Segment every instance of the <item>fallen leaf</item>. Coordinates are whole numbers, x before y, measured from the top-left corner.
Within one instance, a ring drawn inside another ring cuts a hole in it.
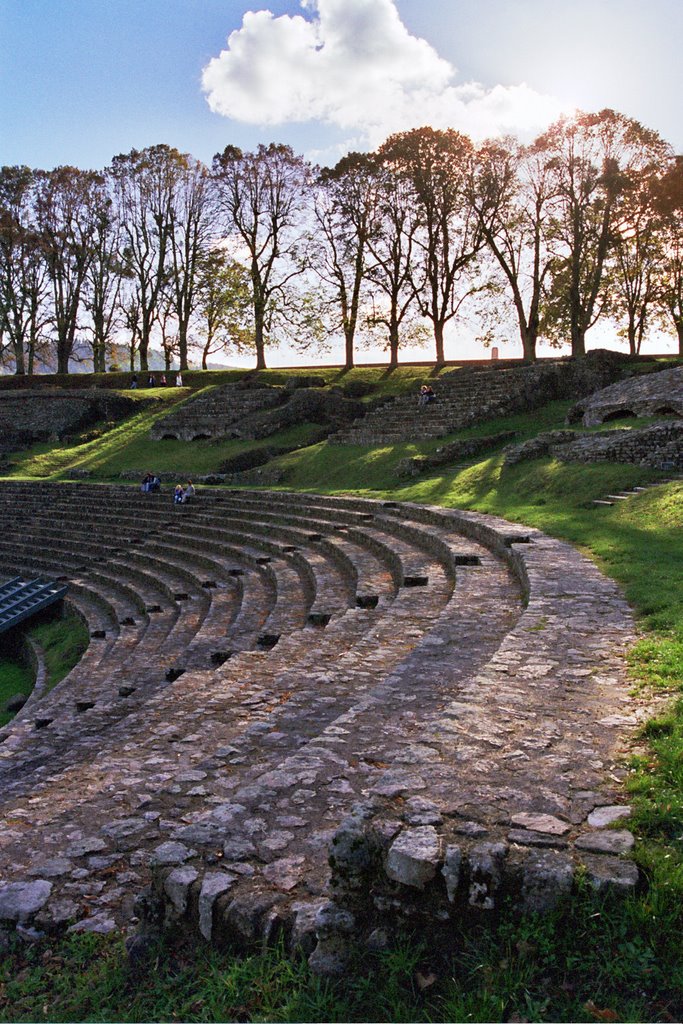
[[[585,1003],[584,1008],[597,1019],[603,1021],[612,1022],[618,1020],[619,1016],[615,1011],[608,1008],[600,1009],[596,1005],[591,999]]]
[[[416,974],[416,982],[420,992],[432,986],[437,981],[437,977],[433,972],[429,971],[423,974],[419,970]]]

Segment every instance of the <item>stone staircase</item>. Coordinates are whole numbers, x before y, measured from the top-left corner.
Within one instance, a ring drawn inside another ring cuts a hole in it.
[[[621,736],[642,713],[630,696],[623,656],[635,629],[618,589],[571,547],[491,517],[423,506],[278,492],[200,492],[194,504],[173,507],[170,497],[111,487],[3,482],[0,498],[4,527],[0,556],[4,574],[43,570],[70,580],[70,599],[90,627],[91,645],[70,675],[0,731],[0,923],[23,930],[131,931],[142,916],[219,941],[247,943],[283,935],[289,947],[317,948],[318,967],[329,971],[349,921],[360,938],[386,919],[425,915],[434,929],[457,913],[488,913],[512,885],[525,905],[552,900],[570,887],[578,865],[597,884],[632,890],[638,871],[618,856],[633,843],[626,831],[620,845],[594,821],[629,812],[616,804]]]
[[[440,376],[433,386],[437,396],[435,402],[419,407],[417,394],[401,395],[381,406],[373,409],[363,418],[328,438],[331,443],[368,445],[391,444],[432,439],[489,419],[539,407],[552,399],[583,396],[611,381],[620,373],[619,364],[599,357],[595,359],[575,360],[546,360],[529,366],[474,368],[463,368]]]
[[[277,407],[287,398],[285,389],[258,385],[252,381],[219,386],[190,399],[174,409],[169,415],[156,421],[150,432],[153,441],[168,438],[189,441],[198,439],[237,436],[237,426],[252,414]]]
[[[373,445],[425,440],[443,436],[467,426],[539,404],[548,401],[547,392],[536,386],[537,378],[544,373],[550,378],[557,375],[557,365],[551,364],[541,368],[537,366],[500,369],[461,369],[441,376],[434,385],[437,396],[435,401],[424,406],[418,405],[418,394],[400,395],[381,407],[373,409],[364,419],[355,421],[349,429],[338,432],[329,438],[331,443]]]

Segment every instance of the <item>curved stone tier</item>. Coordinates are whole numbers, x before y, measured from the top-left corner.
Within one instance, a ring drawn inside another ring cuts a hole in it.
[[[319,938],[318,956],[323,962],[354,914],[369,930],[377,920],[421,912],[443,921],[460,904],[483,913],[512,885],[530,906],[567,889],[580,862],[597,884],[635,885],[636,868],[612,855],[630,847],[629,834],[594,829],[596,809],[614,804],[619,736],[637,713],[630,705],[622,654],[634,635],[629,611],[617,588],[571,547],[492,517],[413,505],[271,492],[201,492],[194,503],[174,507],[168,495],[143,495],[120,487],[3,483],[0,555],[6,572],[45,571],[70,580],[70,599],[90,627],[91,643],[82,660],[53,691],[32,702],[0,734],[0,921],[98,931],[132,927],[140,911],[135,901],[152,879],[157,900],[149,902],[171,924],[180,918],[205,935],[247,941],[284,930],[292,944]]]

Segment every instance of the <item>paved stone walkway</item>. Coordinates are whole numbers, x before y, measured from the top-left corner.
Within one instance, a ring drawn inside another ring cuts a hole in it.
[[[596,885],[635,886],[638,872],[623,856],[633,844],[628,830],[605,831],[603,825],[629,813],[620,803],[620,745],[642,713],[627,685],[623,654],[635,635],[629,610],[614,584],[569,546],[488,516],[408,505],[279,493],[202,493],[195,504],[173,510],[168,496],[147,496],[86,486],[4,484],[0,499],[8,526],[0,545],[5,572],[49,571],[73,580],[72,601],[91,625],[92,645],[70,675],[0,732],[0,921],[26,928],[133,929],[141,911],[135,900],[153,878],[159,912],[203,933],[246,941],[284,929],[292,943],[319,940],[320,969],[328,969],[341,934],[360,913],[369,929],[415,899],[442,921],[459,902],[485,911],[496,903],[496,890],[518,886],[521,901],[530,908],[567,889],[580,862]]]

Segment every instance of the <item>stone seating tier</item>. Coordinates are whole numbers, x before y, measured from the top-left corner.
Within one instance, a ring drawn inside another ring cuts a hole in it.
[[[151,439],[158,440],[167,437],[189,441],[202,437],[230,436],[232,426],[241,422],[252,414],[276,407],[285,399],[284,389],[258,388],[251,389],[232,384],[218,387],[191,399],[155,423],[151,431]]]
[[[399,395],[393,401],[371,410],[366,416],[328,438],[331,443],[369,445],[394,444],[440,437],[473,424],[499,416],[532,409],[560,397],[580,397],[616,379],[621,371],[619,365],[608,357],[594,360],[572,361],[547,361],[529,366],[495,369],[462,369],[442,375],[434,385],[437,397],[433,403],[419,408],[417,393]]]
[[[514,884],[521,902],[548,904],[568,889],[579,864],[594,883],[632,889],[638,872],[615,854],[629,847],[629,833],[605,833],[591,822],[629,811],[614,807],[620,737],[640,713],[630,703],[623,654],[634,633],[628,609],[616,588],[569,546],[488,516],[397,503],[267,492],[201,492],[194,504],[170,510],[167,497],[104,487],[4,482],[0,502],[17,520],[2,563],[51,565],[72,580],[72,600],[97,636],[69,676],[0,731],[0,920],[12,924],[99,931],[133,927],[137,897],[152,880],[158,910],[168,926],[191,928],[218,941],[249,942],[283,933],[290,946],[317,947],[318,967],[333,963],[349,920],[360,937],[407,914],[435,929],[454,914],[486,915]]]

